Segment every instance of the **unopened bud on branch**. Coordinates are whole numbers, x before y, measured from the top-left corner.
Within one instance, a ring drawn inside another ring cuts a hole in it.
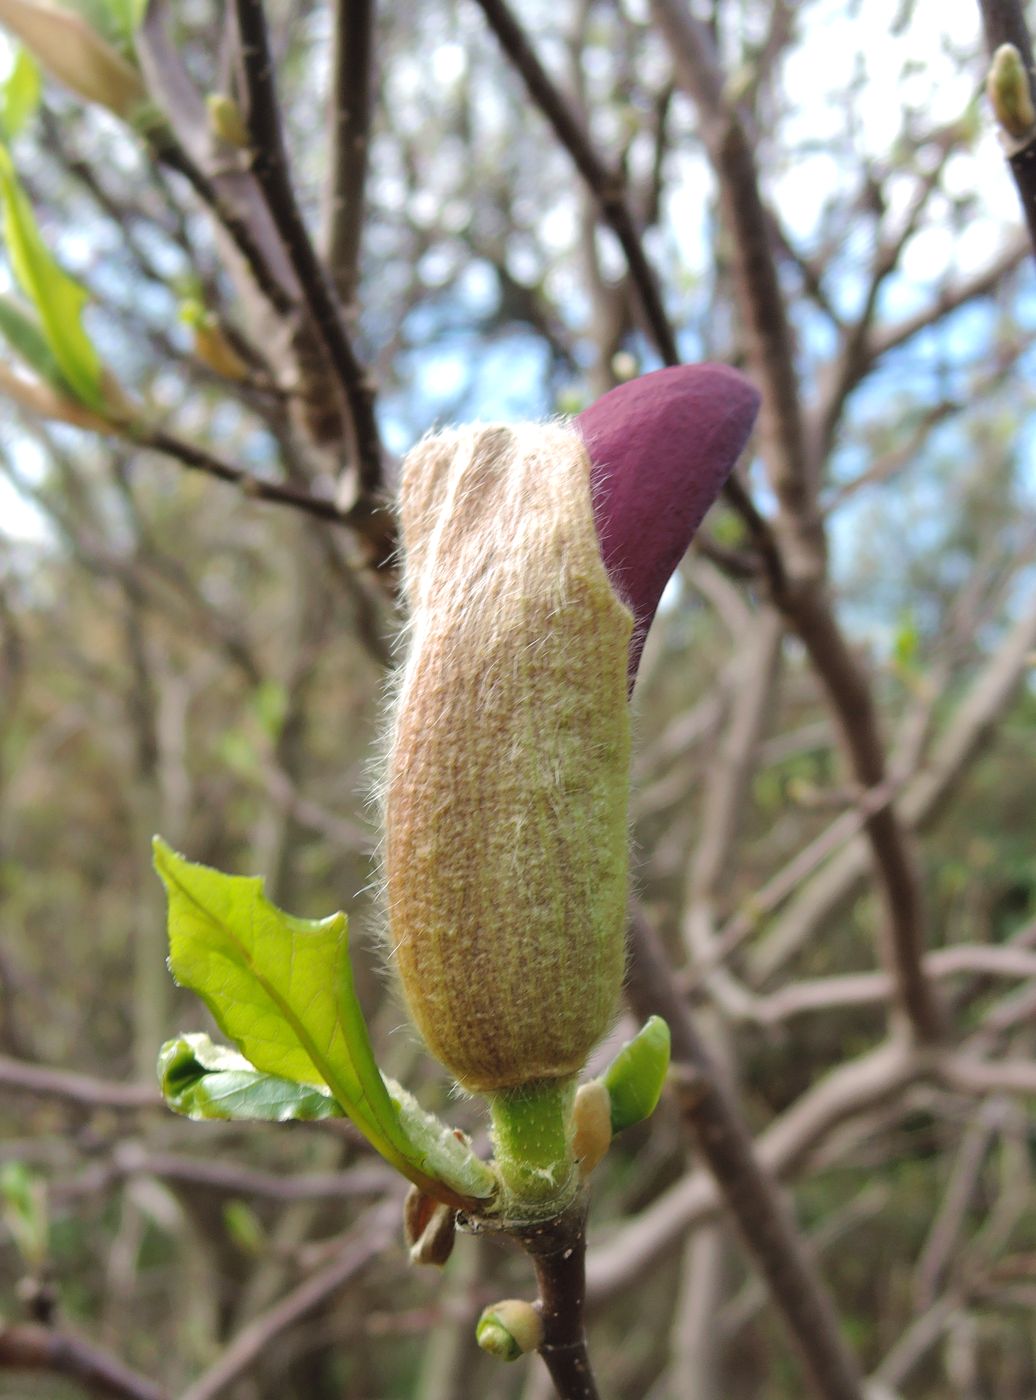
[[[626,823],[630,734],[627,700],[648,628],[668,580],[746,442],[759,397],[743,377],[720,366],[663,369],[616,388],[569,425],[470,426],[419,443],[402,466],[401,513],[410,635],[391,734],[386,802],[386,873],[391,947],[409,1008],[430,1049],[465,1087],[490,1094],[576,1075],[614,1013],[623,971],[627,875]]]
[[[1033,103],[1029,77],[1019,51],[1013,44],[1003,44],[995,51],[987,79],[987,92],[996,117],[1006,137],[1013,142],[1023,142],[1036,136],[1036,110]]]
[[[524,1300],[505,1299],[486,1308],[481,1315],[476,1330],[477,1343],[485,1351],[505,1361],[515,1361],[522,1355],[537,1349],[541,1345],[543,1337],[542,1319],[534,1307]]]

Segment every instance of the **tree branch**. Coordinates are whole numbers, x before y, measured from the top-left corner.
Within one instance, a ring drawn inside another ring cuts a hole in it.
[[[934,301],[917,312],[900,320],[873,330],[867,339],[866,352],[869,366],[873,366],[881,357],[904,344],[918,334],[969,302],[991,293],[1005,276],[1021,264],[1029,250],[1029,241],[1022,236],[1010,241],[987,267],[954,284],[940,289]]]
[[[595,150],[586,131],[538,59],[522,29],[503,0],[477,0],[506,55],[523,80],[530,95],[550,123],[563,147],[569,154],[598,205],[602,218],[615,234],[624,252],[631,281],[635,287],[648,331],[665,365],[675,365],[682,362],[654,272],[645,254],[632,211],[625,196],[623,175],[608,168]],[[741,481],[734,474],[724,486],[724,497],[743,521],[773,583],[782,578],[782,566],[768,523],[759,513]]]
[[[52,1183],[51,1197],[65,1201],[110,1188],[114,1183],[138,1176],[157,1177],[196,1192],[202,1191],[286,1202],[317,1200],[341,1201],[361,1195],[380,1195],[398,1184],[398,1175],[389,1167],[367,1162],[340,1172],[306,1172],[282,1174],[254,1169],[238,1161],[228,1162],[149,1150],[136,1141],[125,1140],[116,1144],[109,1160],[90,1167],[68,1181]]]
[[[235,165],[218,168],[212,158],[212,146],[205,106],[195,89],[181,55],[166,31],[170,0],[150,0],[134,42],[151,97],[167,119],[150,137],[157,159],[182,176],[223,225],[262,295],[279,315],[290,315],[294,309],[296,289],[291,285],[292,275],[252,177]]]
[[[794,982],[766,996],[757,996],[739,984],[739,999],[724,1008],[733,1019],[746,1019],[766,1026],[779,1025],[799,1015],[829,1011],[844,1007],[883,1004],[894,991],[893,981],[887,973],[876,972],[825,976]],[[928,953],[924,959],[926,975],[935,980],[964,975],[1002,978],[1010,980],[1036,978],[1036,953],[1017,947],[998,945],[957,945]]]
[[[364,201],[371,123],[373,39],[375,0],[335,0],[331,84],[329,109],[328,176],[324,214],[324,257],[347,319],[354,316],[364,218]]]
[[[780,1194],[758,1160],[750,1134],[722,1084],[686,1008],[675,989],[672,972],[656,936],[641,913],[635,910],[631,919],[632,941],[627,994],[638,1017],[659,1013],[669,1022],[672,1038],[675,1089],[685,1123],[713,1175],[746,1246],[769,1285],[774,1306],[778,1309],[818,1394],[828,1400],[862,1400],[860,1376],[854,1360],[840,1336],[837,1319]]]
[[[761,428],[764,450],[786,522],[785,564],[791,574],[814,573],[820,538],[816,518],[816,481],[809,477],[793,340],[778,279],[769,233],[772,223],[761,198],[754,153],[739,116],[726,97],[723,78],[707,26],[674,0],[652,0],[651,11],[668,45],[677,82],[697,106],[702,126],[702,135],[719,180],[723,213],[732,233],[738,295],[746,328],[748,357],[763,390]]]
[[[594,150],[588,134],[540,62],[521,27],[503,0],[476,0],[511,64],[519,73],[536,105],[549,121],[561,143],[568,152],[598,204],[603,220],[610,226],[621,244],[650,334],[667,366],[680,363],[680,356],[662,301],[656,278],[645,255],[623,190],[624,180],[619,172],[609,170]]]
[[[234,11],[240,44],[239,79],[245,99],[245,115],[252,141],[253,171],[300,286],[303,299],[335,375],[337,384],[353,425],[359,485],[363,494],[370,495],[381,489],[383,478],[383,454],[373,406],[373,387],[354,352],[333,290],[315,251],[292,188],[277,98],[273,59],[261,0],[235,0]]]
[[[369,547],[371,563],[383,580],[391,577],[391,562],[395,549],[395,524],[390,506],[376,497],[362,495],[346,510],[332,500],[315,496],[299,488],[258,476],[229,462],[195,443],[162,429],[135,431],[132,440],[139,446],[152,449],[178,461],[185,467],[238,487],[244,495],[260,501],[287,506],[321,520],[346,527]]]
[[[895,237],[878,243],[860,313],[852,324],[843,331],[840,348],[823,375],[821,392],[810,416],[810,449],[814,457],[816,474],[834,446],[838,427],[851,392],[865,376],[872,364],[868,343],[881,289],[898,264],[904,249],[915,230],[929,199],[937,187],[948,160],[960,140],[955,126],[935,134],[939,157],[919,180],[909,207]]]
[[[829,860],[845,853],[848,842],[862,830],[868,814],[890,803],[901,785],[887,780],[877,788],[861,792],[850,810],[843,812],[823,831],[805,846],[755,892],[747,906],[733,915],[721,929],[709,958],[690,970],[688,990],[696,985],[716,960],[725,959],[757,932],[761,922],[801,888],[806,880]],[[861,872],[866,869],[867,845],[861,840],[853,847],[859,857]]]
[[[763,1168],[779,1181],[793,1176],[837,1127],[894,1097],[924,1074],[928,1056],[906,1044],[887,1042],[872,1051],[829,1072],[770,1124],[753,1146]],[[594,1304],[618,1296],[652,1268],[659,1258],[680,1245],[686,1231],[713,1217],[723,1206],[723,1189],[718,1180],[705,1171],[696,1171],[675,1184],[591,1254],[588,1275],[589,1294]],[[663,1002],[665,984],[659,984],[659,1005]],[[669,997],[676,997],[670,986]]]
[[[923,967],[924,917],[920,876],[907,831],[890,802],[865,815],[870,854],[885,909],[880,931],[883,963],[896,982],[896,1003],[916,1036],[923,1041],[938,1039],[942,1026],[942,1015]],[[866,789],[879,788],[885,781],[885,761],[873,696],[831,612],[820,586],[809,590],[798,590],[790,601],[790,615],[829,696],[839,724],[843,746],[857,781]]]
[[[1002,45],[1011,44],[1018,50],[1029,87],[1030,98],[1036,105],[1036,79],[1034,75],[1034,56],[1022,6],[1019,0],[979,0],[988,47],[991,55]],[[1021,201],[1034,255],[1036,258],[1036,133],[1021,148],[1008,152],[1008,161]]]
[[[940,1077],[951,1087],[972,1094],[1003,1093],[1021,1094],[1027,1096],[1036,1095],[1036,1060],[1030,1059],[984,1061],[963,1053],[947,1057],[939,1067]]]
[[[652,0],[652,13],[667,40],[678,82],[697,105],[708,150],[719,180],[724,213],[732,231],[738,290],[746,326],[749,356],[764,387],[762,419],[767,465],[780,508],[778,524],[782,570],[773,598],[802,639],[823,682],[839,722],[844,748],[857,782],[870,789],[884,781],[884,758],[873,698],[836,623],[825,592],[826,546],[818,503],[819,463],[808,451],[795,366],[794,344],[769,240],[771,223],[762,201],[754,153],[739,116],[727,98],[714,44],[706,26],[673,0]],[[866,824],[876,874],[885,905],[882,950],[886,966],[896,974],[899,1005],[919,1039],[933,1039],[939,1031],[939,1014],[922,968],[923,926],[920,881],[904,832],[891,805],[869,815]]]
[[[70,1333],[33,1324],[4,1324],[0,1321],[0,1370],[45,1371],[70,1377],[100,1394],[123,1400],[167,1400],[167,1392],[148,1378],[131,1369],[116,1357],[89,1342]]]
[[[232,464],[201,447],[164,430],[146,431],[134,439],[138,444],[173,458],[186,467],[238,487],[244,495],[261,501],[289,506],[319,519],[342,525],[349,524],[349,514],[341,510],[334,501],[314,496],[298,488],[269,480]]]
[[[598,1400],[599,1394],[591,1367],[584,1330],[586,1223],[586,1201],[580,1200],[562,1216],[527,1230],[516,1230],[514,1236],[532,1260],[539,1290],[538,1306],[544,1331],[539,1353],[548,1369],[560,1400]]]
[[[157,1090],[143,1086],[104,1080],[68,1071],[54,1070],[20,1061],[8,1056],[0,1056],[0,1088],[45,1097],[60,1098],[87,1108],[132,1110],[164,1108],[164,1102]]]
[[[1036,599],[1028,597],[1019,609],[1017,618],[979,673],[921,769],[905,788],[900,804],[904,823],[913,831],[924,832],[938,819],[1021,683],[1029,654],[1036,645]],[[865,841],[855,838],[797,892],[794,900],[753,952],[750,961],[753,982],[763,982],[802,946],[844,900],[857,888],[867,872],[868,850]],[[794,886],[783,886],[781,897],[794,891]]]

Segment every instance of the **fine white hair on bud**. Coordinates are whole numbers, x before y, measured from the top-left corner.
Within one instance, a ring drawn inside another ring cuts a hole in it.
[[[531,424],[516,427],[474,426],[439,434],[418,444],[403,464],[400,504],[410,636],[391,728],[387,773],[385,866],[390,942],[408,1008],[430,1049],[466,1089],[489,1091],[576,1074],[614,1013],[624,966],[629,745],[627,674],[632,616],[609,582],[594,524],[588,450],[573,427]]]

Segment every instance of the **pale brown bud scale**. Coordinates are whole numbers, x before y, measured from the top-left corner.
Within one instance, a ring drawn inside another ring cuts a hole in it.
[[[604,1082],[595,1079],[581,1085],[577,1091],[573,1111],[573,1154],[579,1166],[581,1178],[588,1177],[606,1154],[612,1139],[611,1112],[611,1099]]]

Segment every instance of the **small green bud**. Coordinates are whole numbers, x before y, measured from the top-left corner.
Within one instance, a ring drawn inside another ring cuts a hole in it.
[[[222,142],[239,149],[248,149],[252,143],[251,134],[238,105],[233,98],[221,93],[209,93],[205,99],[210,129]]]
[[[542,1344],[543,1326],[539,1313],[525,1300],[505,1299],[486,1308],[481,1315],[476,1328],[476,1338],[480,1348],[504,1361],[510,1362],[529,1352],[536,1350]]]
[[[247,376],[249,367],[236,350],[219,323],[218,319],[197,300],[190,297],[181,303],[178,312],[180,321],[193,331],[195,353],[202,362],[219,374],[226,378],[239,381]]]
[[[987,79],[987,92],[997,120],[1007,137],[1019,142],[1036,135],[1036,111],[1033,104],[1029,79],[1019,50],[1013,44],[1003,44],[995,51]]]
[[[665,1019],[652,1015],[633,1039],[626,1043],[607,1069],[602,1081],[610,1097],[612,1131],[617,1133],[647,1118],[658,1104],[670,1061],[670,1031]]]

